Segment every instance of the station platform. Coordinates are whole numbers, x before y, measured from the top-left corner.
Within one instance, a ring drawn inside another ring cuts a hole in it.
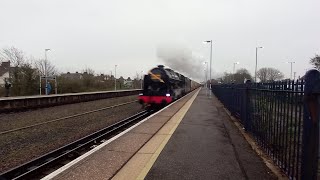
[[[156,114],[99,146],[44,178],[45,179],[160,179],[273,179],[279,179],[271,171],[248,143],[238,129],[233,123],[221,104],[214,95],[211,95],[207,89],[202,88],[197,90],[182,98]]]

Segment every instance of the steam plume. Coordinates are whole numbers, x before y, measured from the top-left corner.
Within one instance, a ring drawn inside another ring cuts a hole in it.
[[[169,67],[174,70],[186,76],[195,80],[199,81],[199,82],[204,80],[205,73],[204,70],[204,65],[200,58],[193,55],[192,51],[188,48],[182,46],[174,45],[162,45],[157,47],[157,57],[163,62],[166,67]]]

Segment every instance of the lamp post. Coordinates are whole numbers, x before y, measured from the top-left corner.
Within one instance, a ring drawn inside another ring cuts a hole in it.
[[[238,62],[234,62],[233,65],[233,80],[235,83],[235,65],[240,63]]]
[[[204,43],[210,43],[211,47],[210,52],[210,90],[211,88],[211,78],[212,80],[211,74],[212,60],[212,40],[206,40],[208,41],[204,41]]]
[[[208,66],[208,62],[204,62],[205,66],[206,64],[205,74],[206,86],[208,89],[208,82],[207,84],[208,79],[207,78]]]
[[[48,95],[48,87],[47,82],[48,84],[47,77],[47,51],[52,50],[50,49],[45,49],[45,58],[44,67],[45,65],[44,69],[45,73],[44,71],[45,77],[45,94]]]
[[[235,74],[235,65],[240,63],[238,62],[234,62],[233,65],[234,65],[233,68],[233,74]]]
[[[264,47],[256,47],[256,58],[255,71],[255,83],[256,81],[257,72],[257,68],[258,54],[258,49],[262,48]]]
[[[292,64],[296,62],[290,61],[292,62],[286,62],[289,63],[291,64],[290,79],[291,81],[292,77]]]
[[[116,71],[117,65],[115,65],[115,92],[116,90]]]

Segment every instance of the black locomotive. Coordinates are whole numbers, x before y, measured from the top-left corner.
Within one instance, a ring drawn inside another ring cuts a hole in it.
[[[174,71],[172,69],[166,68],[165,69],[163,65],[159,65],[159,66],[150,70],[144,77],[144,82],[143,91],[139,97],[139,101],[141,104],[153,106],[162,106],[168,104],[184,95],[189,92],[198,87],[198,83],[195,82],[181,74]]]

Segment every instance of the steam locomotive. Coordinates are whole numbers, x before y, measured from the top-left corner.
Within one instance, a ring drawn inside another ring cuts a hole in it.
[[[191,91],[199,87],[198,83],[181,74],[174,71],[172,69],[166,68],[165,69],[163,65],[159,65],[159,66],[152,69],[144,76],[144,84],[142,94],[139,95],[139,103],[147,106],[154,107],[164,106],[181,97]]]

